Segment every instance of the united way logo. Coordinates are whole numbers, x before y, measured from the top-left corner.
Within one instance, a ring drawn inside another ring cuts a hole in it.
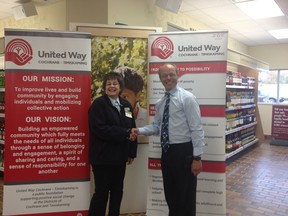
[[[20,66],[24,65],[29,62],[32,58],[32,48],[30,44],[26,41],[22,39],[13,39],[7,44],[6,49],[5,57],[5,61],[10,61]]]
[[[156,39],[152,44],[151,50],[151,54],[152,56],[156,56],[162,59],[166,59],[173,54],[174,50],[174,46],[172,42],[169,38],[165,37],[160,37]]]

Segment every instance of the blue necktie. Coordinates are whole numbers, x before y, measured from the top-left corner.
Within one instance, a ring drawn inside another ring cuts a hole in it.
[[[117,109],[120,113],[120,105],[118,101],[116,100],[114,103],[114,105]]]
[[[169,135],[168,131],[169,117],[169,109],[170,97],[170,93],[168,92],[165,93],[166,99],[163,115],[161,130],[161,145],[164,152],[168,152],[167,151],[169,147]]]

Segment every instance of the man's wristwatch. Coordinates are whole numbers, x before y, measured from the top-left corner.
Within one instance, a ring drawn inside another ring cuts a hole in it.
[[[201,155],[197,156],[193,156],[193,160],[198,161],[202,160],[201,159]]]

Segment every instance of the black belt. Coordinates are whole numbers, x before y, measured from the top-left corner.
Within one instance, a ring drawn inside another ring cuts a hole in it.
[[[169,147],[174,147],[182,145],[191,145],[192,143],[192,141],[188,141],[190,142],[180,143],[169,144]]]

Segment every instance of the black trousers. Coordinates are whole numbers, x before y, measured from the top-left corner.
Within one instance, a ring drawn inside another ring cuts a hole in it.
[[[94,193],[90,202],[89,212],[88,216],[105,216],[108,200],[109,198],[109,211],[108,216],[120,216],[120,207],[122,199],[123,193],[123,183],[125,175],[126,167],[125,163],[122,165],[92,165],[92,168],[94,176],[95,185],[95,189]]]
[[[161,163],[162,172],[163,178],[164,192],[166,200],[169,210],[169,216],[196,216],[196,199],[197,177],[192,174],[191,169],[193,150],[192,144],[190,141],[189,143],[175,144],[170,145],[170,147],[167,152],[162,152]]]

